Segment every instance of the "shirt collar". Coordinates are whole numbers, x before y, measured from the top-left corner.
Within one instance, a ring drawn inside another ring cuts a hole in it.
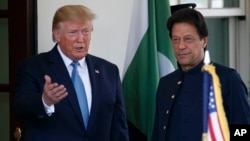
[[[59,53],[62,58],[64,63],[68,68],[69,65],[70,67],[73,60],[66,56],[62,51],[59,45],[57,47]],[[80,65],[81,68],[84,68],[85,65],[83,64],[86,64],[86,57],[83,58],[79,60],[78,61]]]
[[[178,65],[179,68],[183,74],[192,74],[202,72],[202,67],[204,63],[203,60],[203,58],[200,63],[198,65],[191,69],[185,72],[183,71],[182,70],[179,64]]]

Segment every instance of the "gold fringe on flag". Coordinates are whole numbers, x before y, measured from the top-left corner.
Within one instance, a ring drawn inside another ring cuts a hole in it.
[[[213,84],[215,96],[216,105],[217,111],[219,122],[222,132],[224,139],[224,141],[229,141],[230,139],[230,133],[227,120],[224,109],[223,104],[223,102],[221,92],[221,87],[220,83],[219,78],[216,73],[215,70],[215,66],[211,64],[207,65],[204,65],[202,69],[204,70],[202,71],[207,71],[212,77]]]

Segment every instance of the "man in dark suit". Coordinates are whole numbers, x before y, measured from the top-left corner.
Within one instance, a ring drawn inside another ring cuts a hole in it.
[[[203,15],[194,9],[185,8],[175,12],[168,20],[167,25],[174,52],[178,65],[178,69],[160,79],[156,99],[156,109],[153,133],[153,141],[198,141],[202,139],[203,100],[203,76],[202,67],[204,63],[205,52],[208,42],[208,30]],[[214,65],[216,69],[215,70],[219,78],[221,89],[221,93],[225,114],[229,125],[246,124],[250,125],[250,107],[248,101],[248,91],[239,74],[233,69],[213,62],[212,65]]]
[[[25,133],[24,140],[27,141],[128,141],[128,132],[123,98],[120,78],[117,66],[103,59],[88,54],[91,37],[91,33],[93,29],[92,21],[96,16],[87,7],[80,5],[67,5],[58,9],[54,15],[52,31],[53,33],[53,40],[57,43],[51,51],[28,58],[21,62],[17,72],[17,91],[14,103],[14,106],[17,116],[25,121]],[[80,75],[81,86],[84,92],[80,94],[87,99],[85,106],[88,109],[82,110],[80,104],[83,100],[79,100],[78,91],[74,86],[72,72],[74,68],[71,62],[77,62],[76,73]],[[87,113],[87,122],[85,117],[80,111]]]

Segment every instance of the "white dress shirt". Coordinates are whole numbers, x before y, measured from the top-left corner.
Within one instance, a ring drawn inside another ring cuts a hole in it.
[[[92,93],[90,80],[89,76],[88,69],[86,61],[86,59],[85,57],[80,60],[78,60],[79,64],[79,66],[77,68],[79,74],[83,82],[85,89],[88,104],[89,114],[90,114],[92,99]],[[62,57],[64,63],[67,68],[69,75],[71,76],[73,68],[71,65],[72,61],[71,59],[64,55],[59,46],[58,44],[57,48],[61,57]],[[45,103],[43,99],[42,99],[46,113],[50,116],[51,115],[55,112],[54,105],[49,106],[46,104]]]

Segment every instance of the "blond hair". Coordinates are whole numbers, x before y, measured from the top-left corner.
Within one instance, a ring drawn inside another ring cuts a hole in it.
[[[85,6],[81,5],[66,5],[61,7],[55,12],[54,18],[53,16],[52,28],[52,32],[54,29],[58,29],[60,27],[60,23],[66,21],[83,22],[88,21],[92,22],[95,18],[96,16],[90,9]],[[55,41],[54,36],[53,37],[53,41]]]

